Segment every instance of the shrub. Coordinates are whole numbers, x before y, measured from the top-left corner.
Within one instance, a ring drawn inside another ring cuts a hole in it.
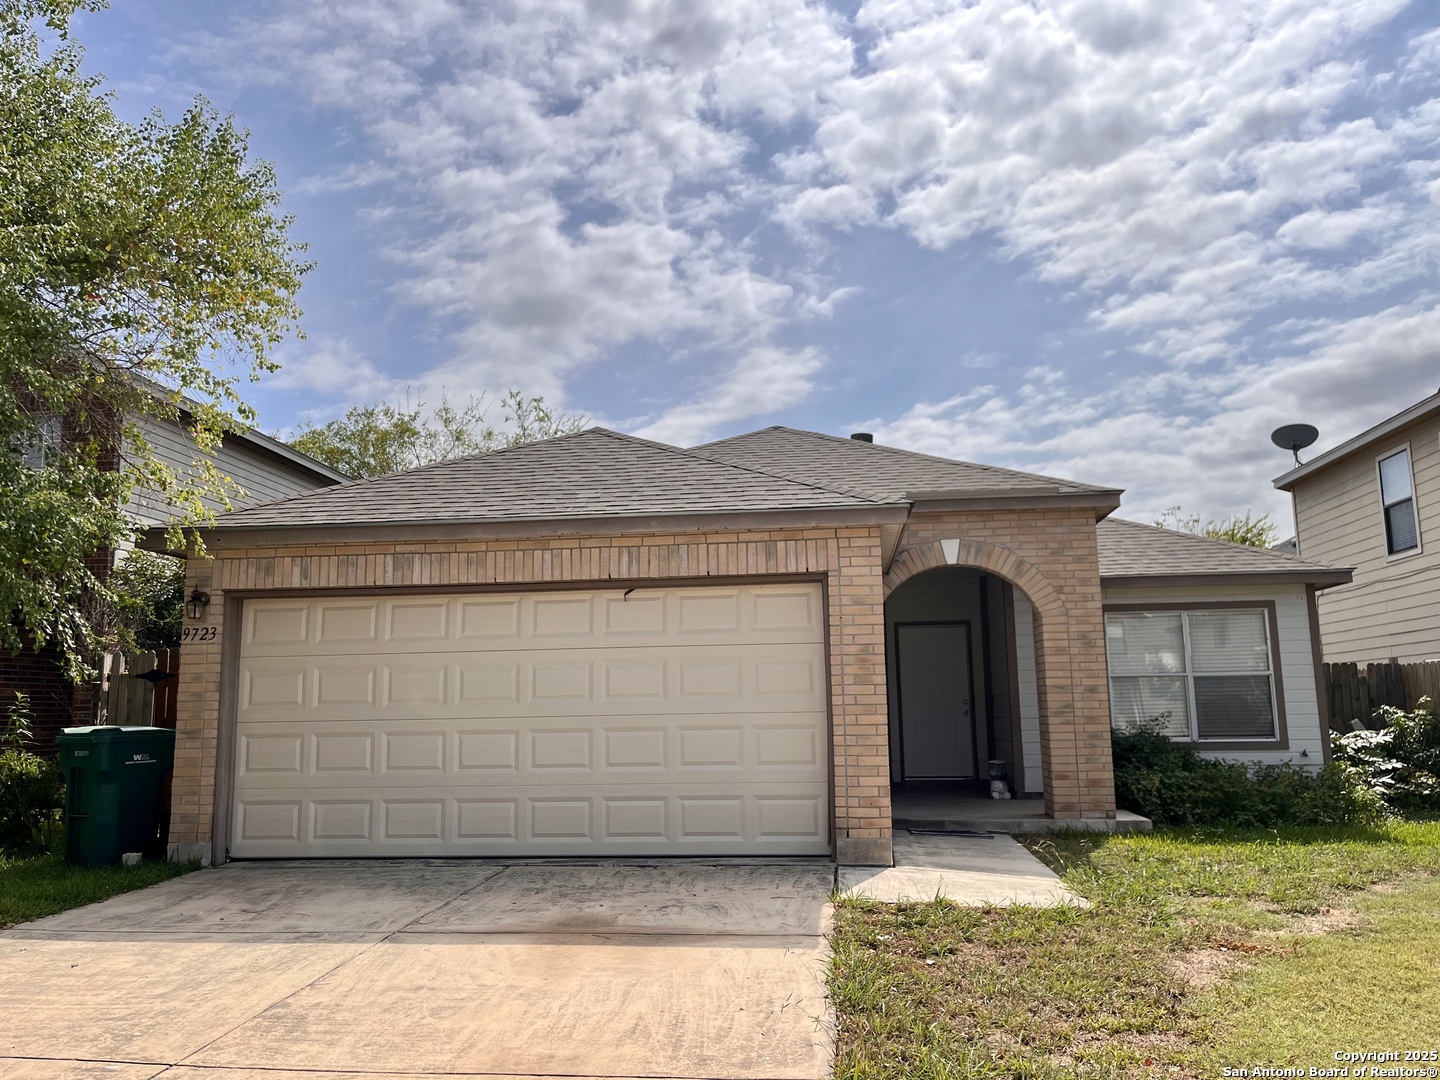
[[[1342,762],[1317,771],[1291,765],[1263,765],[1214,760],[1202,757],[1195,748],[1153,731],[1115,731],[1111,734],[1117,805],[1148,817],[1157,825],[1268,828],[1289,825],[1370,822],[1386,816],[1385,804],[1360,782],[1356,773]]]
[[[1365,789],[1396,812],[1407,815],[1432,817],[1440,814],[1440,719],[1428,698],[1421,698],[1413,712],[1386,706],[1375,711],[1376,729],[1362,729],[1332,737],[1333,759],[1348,768]]]
[[[31,724],[28,696],[16,693],[0,733],[0,854],[9,855],[25,854],[46,850],[59,821],[59,812],[63,802],[63,785],[61,772],[56,764],[28,751],[25,747],[30,735]]]

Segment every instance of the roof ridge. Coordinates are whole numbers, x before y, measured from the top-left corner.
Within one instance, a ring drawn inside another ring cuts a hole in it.
[[[1271,549],[1174,529],[1159,525],[1140,522],[1129,519],[1112,517],[1105,520],[1111,523],[1162,533],[1198,542],[1219,546],[1230,550],[1239,549],[1247,552],[1258,553],[1265,557],[1291,564],[1320,569],[1332,569],[1325,564],[1318,563]]]
[[[779,425],[773,425],[765,428],[705,444],[697,449],[741,440],[766,431],[780,431],[827,440],[838,444],[859,446],[890,454],[923,459],[947,465],[960,465],[993,474],[1006,474],[1052,483],[1064,487],[1097,491],[1111,491],[1115,489],[1022,470],[930,454],[882,444],[853,439],[842,436]]]
[[[742,464],[701,453],[699,448],[684,448],[620,432],[611,431],[607,429],[595,429],[617,438],[668,450],[691,458],[741,471],[777,479],[796,486],[864,500],[877,505],[886,505],[892,501],[876,495],[802,479],[797,477],[760,468],[750,464]]]

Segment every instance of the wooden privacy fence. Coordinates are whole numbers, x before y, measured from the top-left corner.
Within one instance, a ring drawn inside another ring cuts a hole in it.
[[[175,648],[132,654],[113,653],[105,656],[98,722],[107,725],[175,727],[180,649]]]
[[[1329,716],[1332,729],[1344,733],[1371,725],[1374,711],[1384,705],[1413,710],[1423,696],[1440,706],[1440,660],[1405,664],[1395,663],[1368,664],[1363,669],[1354,663],[1324,664],[1324,679],[1328,696]]]

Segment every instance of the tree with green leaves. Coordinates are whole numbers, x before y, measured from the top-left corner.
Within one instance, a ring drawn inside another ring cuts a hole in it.
[[[586,421],[584,417],[558,412],[546,406],[542,397],[529,397],[513,389],[501,401],[505,421],[499,428],[487,424],[487,408],[483,396],[458,405],[443,393],[439,405],[428,411],[424,402],[414,399],[408,391],[400,400],[352,406],[344,416],[320,425],[306,424],[291,441],[293,447],[356,479],[382,476],[435,463],[581,431]]]
[[[130,491],[141,485],[177,508],[178,526],[205,520],[204,496],[224,498],[230,484],[208,458],[226,431],[246,428],[254,417],[237,392],[239,380],[277,369],[270,352],[295,327],[303,262],[270,165],[250,160],[246,133],[201,100],[172,123],[156,112],[137,125],[118,118],[100,78],[81,72],[82,48],[68,36],[73,14],[104,8],[104,0],[0,0],[0,454],[0,649],[9,652],[54,642],[73,677],[81,675],[105,641],[93,614],[113,607],[107,584],[92,566],[96,553],[120,549],[135,529],[122,507]],[[192,469],[168,467],[144,437],[149,419],[184,421],[198,449]]]
[[[1203,521],[1199,515],[1185,515],[1180,506],[1173,506],[1166,509],[1153,524],[1164,528],[1253,547],[1266,548],[1273,546],[1278,537],[1278,526],[1271,521],[1268,514],[1256,517],[1248,510],[1243,516],[1236,514],[1218,521],[1212,519]]]
[[[185,561],[171,556],[133,549],[121,557],[107,580],[107,586],[114,596],[113,621],[118,646],[125,651],[146,651],[178,647],[181,643],[185,597]]]

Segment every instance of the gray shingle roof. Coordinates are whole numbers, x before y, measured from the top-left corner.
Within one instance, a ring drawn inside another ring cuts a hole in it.
[[[756,467],[802,480],[841,486],[846,490],[889,501],[905,501],[907,494],[948,492],[978,495],[1070,494],[1111,493],[1113,489],[985,465],[956,461],[856,440],[777,426],[696,447],[697,452],[729,462]]]
[[[1101,578],[1227,576],[1255,575],[1259,577],[1285,576],[1300,582],[1308,581],[1341,583],[1350,579],[1349,569],[1330,567],[1300,559],[1271,549],[1251,547],[1119,519],[1108,518],[1096,524]]]
[[[216,521],[218,529],[241,528],[536,520],[676,514],[858,508],[885,504],[883,499],[842,491],[832,486],[779,476],[741,463],[728,463],[701,454],[594,427],[576,434],[429,466],[384,477],[352,482],[225,514]]]

